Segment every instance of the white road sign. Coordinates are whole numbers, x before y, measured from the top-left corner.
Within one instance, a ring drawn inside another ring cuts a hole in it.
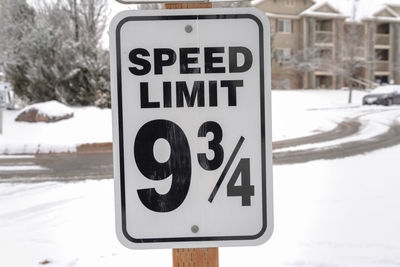
[[[117,234],[120,241],[129,248],[173,248],[256,245],[264,242],[271,236],[273,227],[270,86],[270,38],[268,21],[263,13],[253,8],[235,8],[231,9],[213,9],[129,11],[118,14],[113,20],[111,27],[111,53],[114,162]]]

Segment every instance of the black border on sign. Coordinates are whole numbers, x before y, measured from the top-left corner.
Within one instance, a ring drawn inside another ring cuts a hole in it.
[[[155,243],[178,242],[205,241],[226,241],[249,240],[254,240],[260,238],[265,232],[267,228],[267,222],[266,165],[265,114],[265,96],[264,51],[264,30],[263,25],[259,18],[252,14],[209,14],[205,15],[171,15],[149,16],[135,16],[127,17],[120,21],[116,28],[116,42],[117,64],[117,86],[118,108],[119,151],[120,163],[120,183],[122,226],[122,231],[126,239],[134,243]],[[249,236],[216,236],[194,237],[181,237],[177,238],[173,237],[165,238],[145,238],[137,239],[129,235],[127,230],[126,215],[125,177],[124,154],[123,122],[122,103],[122,85],[121,62],[121,43],[120,36],[122,27],[126,22],[133,21],[147,21],[170,20],[204,20],[206,19],[250,19],[256,22],[259,28],[259,43],[260,65],[260,92],[261,134],[261,151],[262,173],[262,195],[263,224],[262,228],[258,234]]]

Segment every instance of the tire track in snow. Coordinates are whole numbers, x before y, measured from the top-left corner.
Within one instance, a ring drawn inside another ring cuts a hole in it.
[[[390,126],[387,131],[372,138],[364,140],[358,140],[320,148],[313,148],[295,151],[273,152],[273,163],[276,165],[303,163],[315,160],[325,160],[343,158],[366,153],[400,144],[400,124],[396,118]]]
[[[313,135],[302,137],[273,142],[273,149],[279,149],[297,146],[308,144],[312,144],[330,141],[350,136],[359,132],[362,124],[357,117],[352,119],[348,119],[339,123],[335,128],[329,131],[320,133]]]

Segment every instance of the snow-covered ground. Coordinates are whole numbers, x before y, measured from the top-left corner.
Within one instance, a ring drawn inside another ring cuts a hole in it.
[[[290,90],[272,90],[272,124],[273,140],[279,140],[310,135],[311,134],[332,129],[345,118],[352,116],[358,112],[361,108],[362,98],[366,93],[362,91],[354,91],[352,104],[348,105],[348,92],[344,90]]]
[[[14,121],[19,111],[4,111],[3,134],[0,134],[0,154],[31,153],[68,152],[76,151],[76,147],[82,144],[93,143],[111,142],[112,138],[111,113],[111,109],[100,109],[93,107],[82,107],[80,108],[72,108],[74,114],[73,118],[61,121],[51,123],[41,122],[37,123],[19,122]]]
[[[275,230],[271,240],[262,246],[241,248],[220,248],[220,265],[232,267],[247,266],[262,267],[266,266],[281,267],[293,266],[312,267],[387,267],[400,266],[400,176],[397,168],[400,146],[386,148],[364,155],[338,160],[316,161],[304,164],[274,166]],[[0,184],[0,266],[11,267],[33,267],[46,265],[57,267],[148,266],[171,266],[171,250],[130,251],[119,244],[114,233],[113,180],[66,183]],[[360,116],[363,127],[357,138],[363,138],[384,131],[393,120],[398,119],[400,112],[397,107],[359,107],[363,93],[355,92],[355,105],[346,105],[347,93],[342,91],[273,91],[273,123],[274,139],[278,140],[312,133],[333,128],[343,118]],[[73,149],[78,143],[111,141],[110,111],[91,108],[76,108],[74,119],[52,124],[22,124],[11,122],[16,112],[6,112],[5,135],[0,138],[0,147],[14,147],[16,152],[22,143],[52,147],[56,144]],[[20,157],[31,157],[28,155],[14,156],[0,155],[1,158]]]
[[[347,104],[348,92],[341,90],[282,90],[284,91],[274,90],[272,94],[272,107],[273,137],[274,141],[310,135],[332,129],[340,122],[345,119],[359,117],[362,124],[362,130],[353,136],[329,142],[302,146],[294,149],[301,149],[336,144],[344,142],[370,138],[387,130],[393,120],[400,117],[399,107],[367,106],[361,106],[361,99],[367,93],[360,91],[354,91],[353,104]],[[70,119],[52,123],[37,123],[15,122],[18,111],[5,111],[3,133],[0,137],[0,154],[24,154],[58,152],[74,152],[79,145],[91,143],[106,143],[112,141],[111,110],[92,107],[84,107],[82,108],[72,108],[75,116]]]
[[[88,107],[84,108],[72,108],[75,117],[67,120],[51,123],[37,123],[15,122],[18,111],[4,111],[4,118],[3,135],[0,134],[0,154],[66,152],[76,151],[76,147],[82,144],[112,142],[111,110]],[[344,91],[322,90],[303,90],[293,91],[289,90],[281,91],[273,90],[272,97],[273,139],[278,140],[308,135],[313,133],[331,129],[344,118],[359,113],[362,108],[360,108],[361,99],[365,92],[355,91],[353,105],[346,104],[348,92]]]
[[[274,167],[275,231],[270,241],[260,247],[220,248],[220,266],[239,267],[246,266],[263,267],[267,266],[280,267],[296,266],[311,267],[391,267],[400,265],[400,181],[397,167],[400,146],[377,151],[364,156],[328,161],[317,161],[305,164],[291,165]],[[113,180],[66,183],[0,184],[0,252],[1,266],[10,267],[31,267],[42,266],[40,262],[49,261],[48,266],[61,267],[93,267],[144,266],[148,267],[171,266],[171,250],[130,251],[119,244],[114,233]]]

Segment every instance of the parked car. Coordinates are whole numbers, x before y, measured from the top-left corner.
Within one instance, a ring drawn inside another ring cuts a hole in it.
[[[400,85],[388,85],[384,86],[381,86],[373,90],[368,94],[363,97],[362,104],[365,105],[383,105],[387,106],[392,105],[400,105]]]

